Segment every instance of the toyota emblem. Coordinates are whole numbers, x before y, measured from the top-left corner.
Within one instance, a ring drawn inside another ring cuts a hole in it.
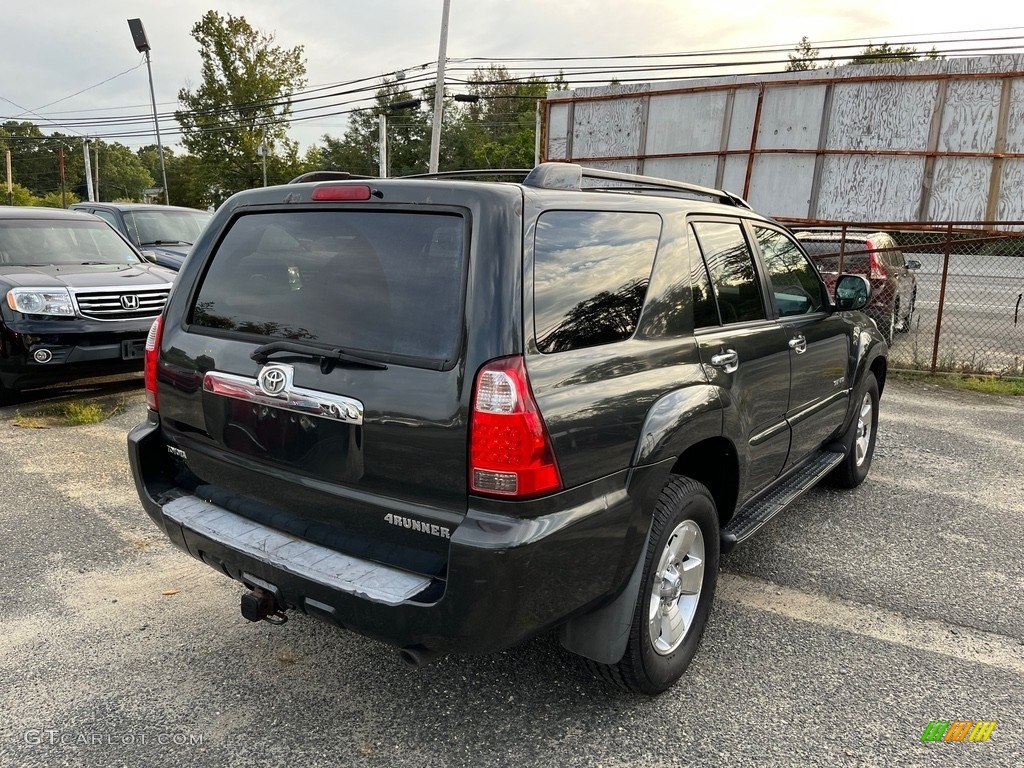
[[[275,397],[279,397],[286,393],[289,385],[289,372],[286,366],[278,365],[269,365],[262,369],[257,378],[257,383],[261,391],[269,396]]]
[[[125,310],[136,310],[140,308],[140,300],[138,296],[134,294],[125,294],[120,297],[120,303]]]

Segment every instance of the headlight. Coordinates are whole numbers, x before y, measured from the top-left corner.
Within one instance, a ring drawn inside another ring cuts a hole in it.
[[[12,310],[25,314],[41,315],[74,316],[74,310],[69,292],[65,289],[47,289],[13,288],[7,294],[7,304]]]

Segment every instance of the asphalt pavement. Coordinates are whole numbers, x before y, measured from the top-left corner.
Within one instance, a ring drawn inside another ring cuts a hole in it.
[[[718,596],[704,641],[691,669],[673,689],[658,698],[629,696],[592,679],[550,634],[493,657],[445,657],[422,669],[407,668],[392,649],[296,614],[282,627],[245,622],[237,608],[242,588],[168,545],[141,509],[128,470],[124,435],[145,413],[137,385],[125,393],[126,410],[100,425],[28,430],[11,422],[29,403],[0,410],[0,713],[0,766],[483,766],[985,766],[1017,768],[1024,764],[1024,565],[1024,401],[896,381],[883,393],[878,445],[870,478],[854,492],[817,488],[724,560]],[[934,721],[997,721],[987,742],[921,742],[925,727]]]

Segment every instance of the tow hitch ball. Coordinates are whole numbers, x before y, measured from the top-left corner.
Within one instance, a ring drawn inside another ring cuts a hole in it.
[[[261,588],[257,588],[242,595],[241,600],[241,613],[244,618],[252,622],[263,620],[278,625],[286,623],[288,618],[284,612],[278,608],[274,596],[269,592]]]

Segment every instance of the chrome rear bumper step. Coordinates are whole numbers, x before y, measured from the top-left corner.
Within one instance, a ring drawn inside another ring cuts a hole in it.
[[[431,578],[349,556],[255,522],[195,496],[183,496],[169,502],[161,508],[167,519],[208,539],[294,575],[352,595],[388,605],[397,605],[426,589],[431,583]]]

